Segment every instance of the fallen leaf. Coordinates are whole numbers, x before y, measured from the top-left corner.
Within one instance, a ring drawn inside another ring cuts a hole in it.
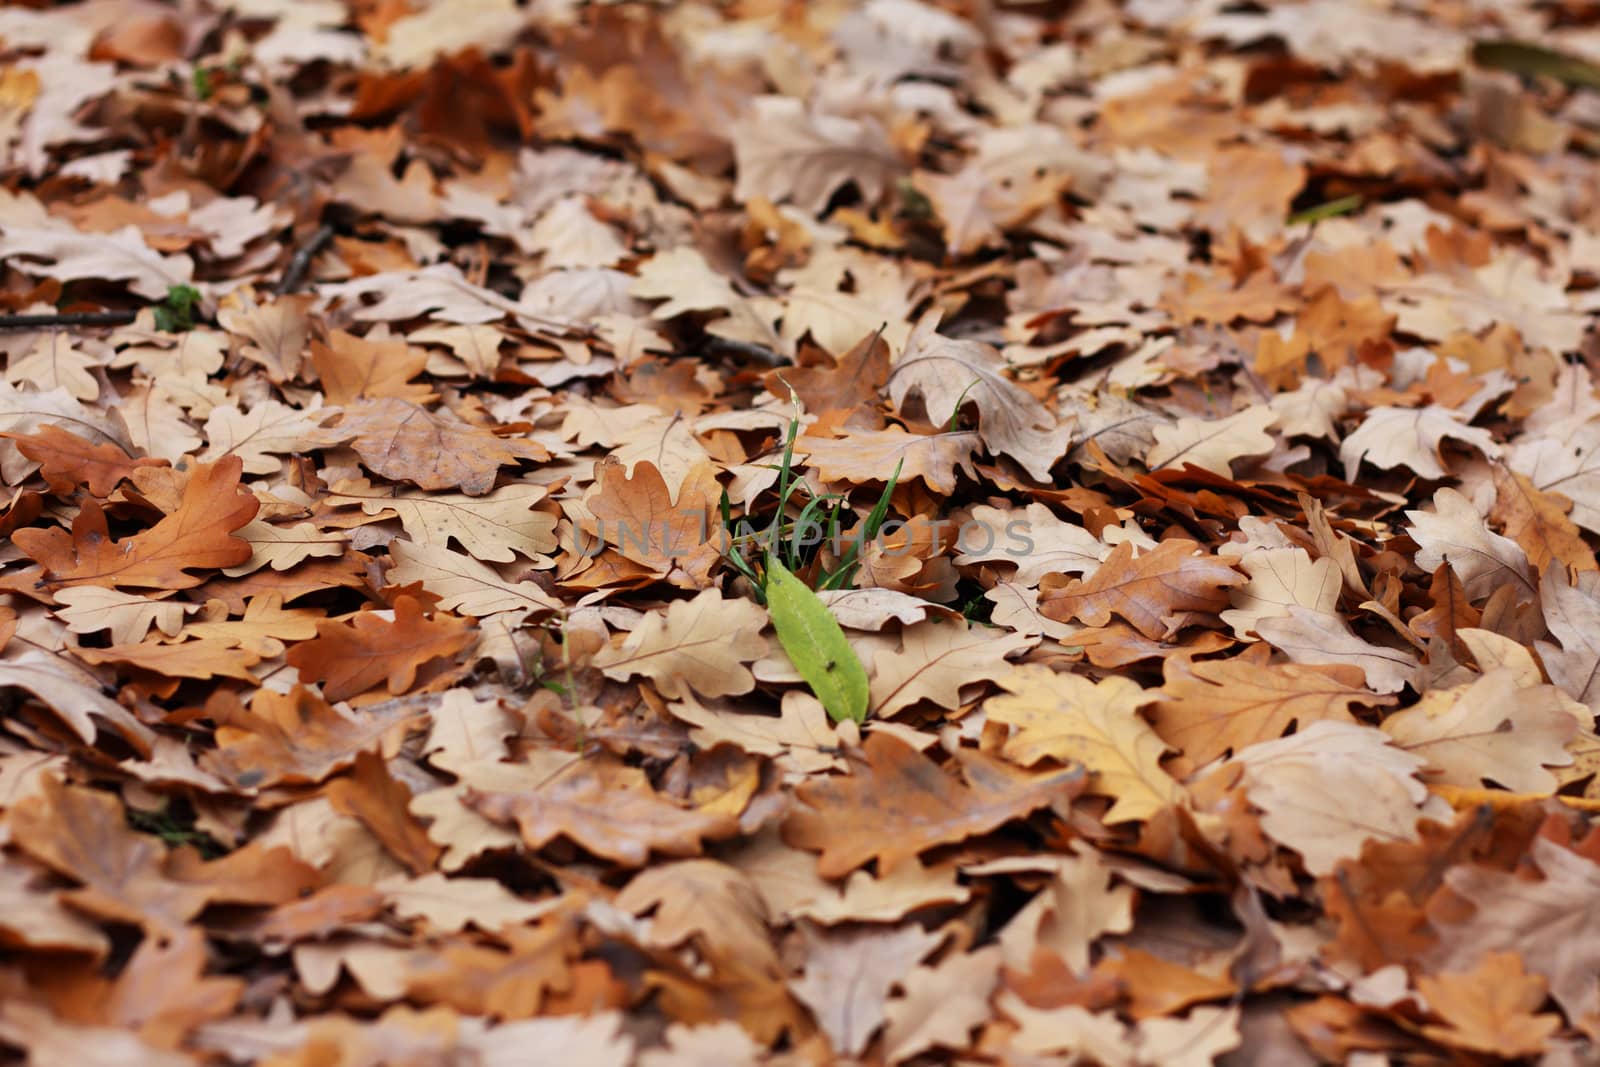
[[[1129,679],[1113,677],[1095,683],[1076,675],[1058,673],[1042,667],[1024,665],[1000,681],[1009,694],[990,698],[983,706],[989,720],[1015,727],[1002,750],[1005,757],[1028,767],[1046,758],[1082,764],[1091,774],[1085,791],[1115,798],[1115,802],[1102,818],[1107,824],[1147,819],[1162,809],[1182,802],[1183,791],[1159,763],[1166,744],[1140,717],[1137,709],[1154,701],[1160,694],[1147,692]]]
[[[964,785],[890,733],[873,732],[861,748],[866,762],[843,779],[812,779],[796,790],[801,805],[784,823],[784,839],[794,846],[821,853],[817,868],[824,877],[838,878],[876,858],[880,874],[886,875],[926,849],[979,835],[1040,808],[1064,804],[1082,790],[1086,777],[1081,767],[1030,775],[974,753],[963,753]]]

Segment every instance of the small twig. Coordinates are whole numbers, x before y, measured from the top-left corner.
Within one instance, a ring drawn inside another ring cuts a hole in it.
[[[751,362],[760,363],[770,367],[784,366],[792,363],[790,359],[761,345],[711,335],[707,335],[703,341],[703,346],[709,351],[741,357]]]
[[[57,327],[81,327],[126,325],[135,321],[138,312],[131,310],[114,310],[100,312],[44,313],[0,315],[0,330],[39,329]]]
[[[298,288],[308,272],[313,260],[323,247],[335,234],[335,229],[331,224],[325,223],[317,228],[295,251],[282,276],[273,291],[275,296],[283,296],[292,292]]]

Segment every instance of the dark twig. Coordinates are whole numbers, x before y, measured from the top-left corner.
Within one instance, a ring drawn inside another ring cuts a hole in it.
[[[46,313],[0,315],[0,330],[39,329],[57,327],[124,326],[135,321],[138,312],[131,310],[114,310],[98,312]]]
[[[762,364],[771,367],[785,366],[792,362],[788,358],[761,345],[719,337],[714,335],[707,335],[702,342],[704,348],[709,351],[742,359],[747,362]]]
[[[273,291],[275,296],[283,296],[292,292],[298,288],[308,272],[315,257],[336,232],[332,224],[324,223],[317,228],[295,251],[282,276]]]

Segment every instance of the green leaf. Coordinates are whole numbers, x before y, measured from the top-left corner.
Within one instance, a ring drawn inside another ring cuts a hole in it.
[[[1527,42],[1505,39],[1476,42],[1472,51],[1472,59],[1478,66],[1506,71],[1525,77],[1544,76],[1569,85],[1600,89],[1600,66],[1574,55]]]
[[[864,668],[826,604],[773,555],[767,559],[765,590],[768,610],[780,643],[793,663],[834,721],[849,719],[861,723],[867,716],[869,692],[867,675]]]

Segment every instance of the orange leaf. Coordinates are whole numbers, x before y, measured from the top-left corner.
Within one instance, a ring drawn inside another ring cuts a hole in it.
[[[1039,775],[1022,772],[974,751],[960,754],[966,784],[962,784],[905,742],[888,733],[874,732],[864,741],[865,768],[859,765],[850,777],[809,780],[796,790],[802,806],[790,815],[783,827],[785,840],[795,847],[821,853],[816,870],[825,878],[838,878],[876,858],[880,877],[926,849],[985,833],[1042,807],[1067,804],[1085,786],[1086,774],[1080,765]]]
[[[430,840],[420,823],[410,815],[408,808],[412,795],[409,789],[390,774],[383,758],[371,752],[362,752],[356,757],[353,775],[334,782],[327,788],[327,795],[335,809],[359,820],[383,845],[386,850],[415,874],[431,871],[443,848]]]
[[[1122,542],[1088,579],[1072,579],[1048,574],[1041,583],[1040,610],[1047,617],[1063,621],[1073,618],[1092,626],[1104,626],[1113,614],[1123,617],[1143,635],[1153,639],[1168,637],[1184,626],[1190,613],[1213,614],[1229,606],[1227,588],[1246,583],[1246,578],[1221,559],[1200,555],[1200,546],[1191,541],[1178,539],[1161,542],[1157,547],[1134,559],[1134,545]]]
[[[456,654],[472,643],[475,638],[470,620],[440,613],[425,617],[421,603],[411,595],[396,598],[392,623],[373,612],[360,613],[351,624],[332,620],[317,623],[318,638],[296,644],[285,658],[307,680],[321,681],[326,698],[334,702],[355,696],[386,680],[390,694],[403,694],[413,685],[418,668],[431,660]]]
[[[136,468],[168,465],[166,460],[147,458],[132,458],[114,443],[94,444],[53,424],[44,424],[34,434],[0,433],[0,437],[13,439],[24,456],[40,464],[40,472],[49,485],[51,492],[59,496],[69,495],[80,485],[87,486],[92,496],[105,497]]]
[[[61,587],[87,584],[147,588],[185,589],[200,584],[203,579],[185,572],[192,569],[216,569],[241,564],[253,554],[250,542],[229,535],[252,520],[261,506],[254,496],[240,487],[241,459],[229,455],[211,464],[198,464],[185,485],[179,508],[149,529],[119,541],[111,540],[104,514],[97,503],[86,503],[76,518],[70,534],[58,528],[18,530],[12,537],[17,546],[46,569],[50,584]]]
[[[641,771],[607,759],[577,763],[538,789],[519,793],[488,793],[469,788],[465,801],[493,822],[516,823],[529,847],[541,848],[562,835],[594,853],[632,867],[644,866],[652,851],[675,856],[700,855],[702,838],[722,839],[738,831],[737,817],[729,813],[687,809],[655,793]]]

